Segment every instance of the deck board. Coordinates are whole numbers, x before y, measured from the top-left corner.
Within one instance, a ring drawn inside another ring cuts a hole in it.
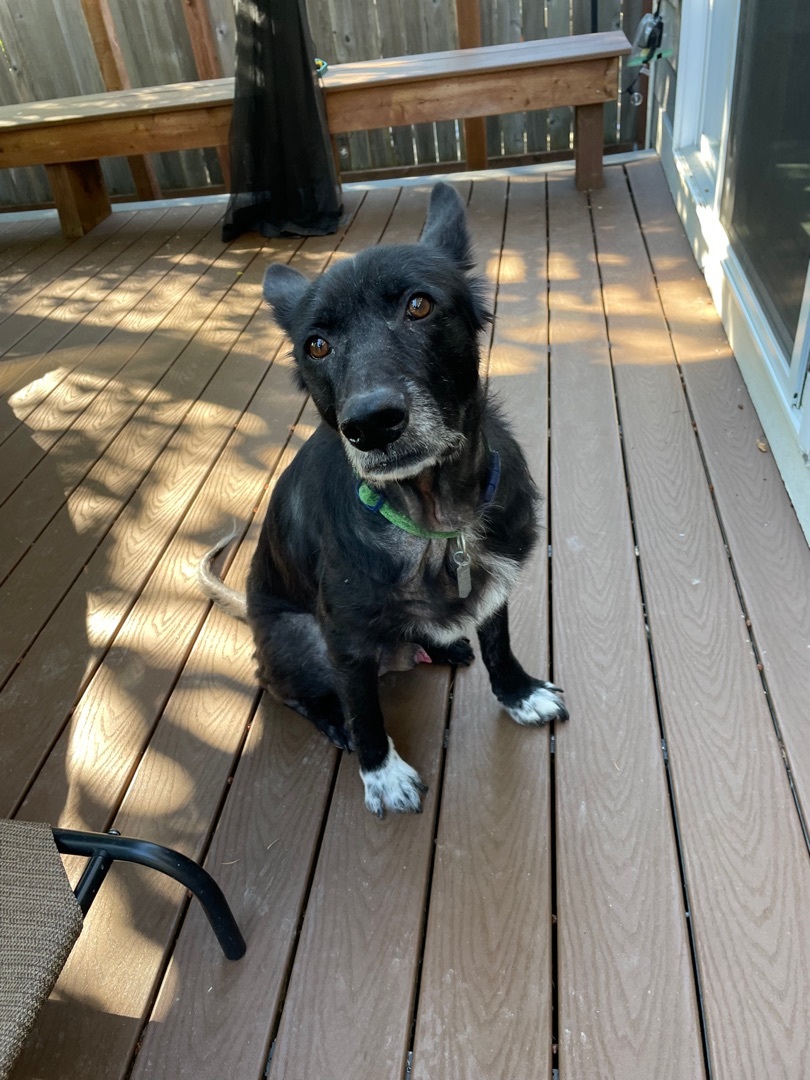
[[[799,1076],[810,1061],[810,1027],[794,1020],[810,998],[810,921],[807,917],[810,866],[750,641],[652,276],[638,273],[646,257],[625,177],[616,171],[595,199],[594,217],[623,434],[628,451],[629,475],[662,712],[682,841],[712,1059],[717,1077],[758,1077],[770,1073]]]
[[[437,787],[445,725],[448,685],[447,672],[437,668],[417,671],[415,679],[392,675],[382,697],[389,731],[400,754],[416,768],[429,788],[422,814],[409,817],[405,829],[390,817],[381,824],[365,810],[356,762],[343,756],[278,1034],[273,1063],[274,1076],[288,1080],[311,1075],[333,1080],[367,1071],[369,1076],[399,1076],[404,1073],[410,1035],[416,970],[419,963],[426,887],[432,853]]]
[[[166,1061],[172,1062],[172,1077],[217,1080],[227,1076],[262,1080],[305,905],[338,755],[310,724],[265,697],[255,715],[225,810],[206,863],[230,899],[236,916],[251,947],[243,962],[234,965],[225,960],[198,905],[191,908],[144,1035],[132,1079],[166,1077]],[[231,1035],[223,1040],[222,1029]]]
[[[111,246],[110,255],[114,255],[114,247],[109,243],[133,216],[132,212],[114,216],[111,222],[102,222],[99,228],[82,237],[76,244],[68,246],[29,275],[12,291],[8,291],[0,297],[0,325],[5,341],[15,319],[32,318],[47,314],[50,302],[69,292],[84,280],[102,258],[105,263],[105,249]]]
[[[181,301],[159,335],[152,334],[118,370],[78,374],[62,395],[51,394],[44,405],[11,435],[3,451],[9,468],[0,490],[7,500],[0,510],[10,541],[6,550],[12,559],[15,546],[24,550],[34,543],[65,502],[70,506],[73,524],[81,528],[88,488],[125,494],[137,480],[137,463],[142,456],[146,473],[151,467],[153,450],[167,440],[214,374],[222,353],[215,344],[229,328],[223,317],[229,306],[225,298],[262,249],[255,241],[236,254],[218,282],[186,282],[179,288],[197,289],[206,296],[193,312],[184,310]],[[22,488],[21,481],[36,471],[52,444],[59,442],[60,479],[67,498],[57,502],[37,497],[36,475]],[[4,559],[0,565],[0,575],[7,576],[12,568]],[[30,450],[29,426],[35,430],[35,451]],[[116,366],[125,358],[120,352],[111,363]],[[119,477],[121,462],[126,462],[125,476]]]
[[[46,278],[38,287],[29,284],[28,290],[16,289],[0,301],[0,335],[3,353],[8,350],[38,322],[48,317],[57,307],[119,257],[120,253],[131,241],[131,235],[126,227],[135,212],[112,216],[111,224],[84,250],[73,251],[73,261],[62,266],[57,265],[59,260],[51,260]]]
[[[140,718],[138,726],[109,699],[95,698],[96,708],[65,734],[82,756],[78,767],[68,771],[67,800],[59,813],[58,822],[93,828],[114,826],[125,834],[173,838],[161,841],[199,858],[227,784],[237,748],[252,714],[256,697],[247,627],[215,610],[175,663],[183,669],[164,704],[156,694],[161,721],[146,746],[137,746],[139,729],[155,726],[138,694],[151,689],[135,668],[130,677],[114,661],[104,669],[115,677],[104,681],[118,696],[131,680]],[[74,950],[60,980],[68,997],[82,999],[90,989],[110,1014],[130,1018],[108,1029],[105,1062],[93,1062],[93,1031],[98,1019],[61,1010],[52,1024],[39,1027],[39,1044],[30,1050],[34,1061],[62,1041],[66,1027],[85,1034],[78,1039],[88,1056],[79,1053],[62,1067],[62,1076],[124,1077],[154,993],[164,951],[175,934],[181,888],[128,867],[118,874],[128,887],[108,890],[92,914],[100,923],[91,948]],[[252,388],[241,408],[245,407],[282,339],[264,314],[256,319],[249,350],[231,349],[220,372],[222,385],[205,388],[226,414],[234,408],[226,396],[247,377],[238,368],[252,368]],[[275,439],[286,440],[300,408],[300,394],[282,395],[273,438],[265,441],[260,463],[266,472],[274,455],[276,468],[292,459],[292,450],[280,459]],[[322,269],[340,238],[332,237],[314,242],[307,263],[317,271]],[[124,801],[112,822],[92,818],[105,809],[105,800],[93,797],[101,785],[117,787],[110,802]],[[95,751],[94,741],[113,746],[118,731],[115,775]],[[152,937],[163,941],[157,948],[127,916],[133,909],[143,913]],[[189,424],[187,430],[203,442],[191,456],[198,457],[209,436],[204,423]],[[224,433],[231,429],[202,399],[199,406]],[[182,582],[198,608],[208,607],[196,592],[191,573]],[[187,776],[207,773],[207,781],[187,795]],[[125,948],[115,929],[125,921],[129,929]],[[140,961],[143,977],[133,982],[129,970]],[[143,664],[143,655],[124,650],[123,658]],[[259,304],[261,273],[253,283],[257,294],[250,310]],[[126,556],[126,565],[142,565],[131,549]],[[45,775],[42,786],[48,799],[53,787]],[[288,370],[280,370],[286,388],[290,382]],[[157,483],[155,496],[165,498],[165,491]],[[56,805],[45,817],[54,822]],[[150,667],[159,673],[162,667],[157,660]],[[159,635],[154,647],[159,651],[163,635]],[[252,506],[260,487],[251,494]]]
[[[574,192],[568,179],[549,182],[550,273],[553,553],[555,676],[566,689],[573,720],[558,731],[556,755],[559,958],[561,987],[559,1029],[561,1074],[571,1078],[626,1077],[695,1080],[704,1074],[678,860],[661,749],[661,737],[626,494],[608,343],[588,201]]]
[[[266,471],[275,468],[283,446],[266,436],[253,442],[251,459],[244,461],[242,429],[250,427],[250,416],[230,436],[230,414],[244,418],[247,407],[263,406],[280,439],[301,405],[288,387],[289,373],[283,365],[265,375],[266,361],[257,350],[250,359],[235,349],[209,387],[219,404],[203,402],[184,430],[195,437],[173,439],[152,472],[157,482],[130,513],[125,512],[113,528],[110,539],[86,566],[91,585],[102,575],[117,588],[96,591],[87,615],[90,628],[98,626],[93,644],[105,651],[112,631],[125,618],[111,652],[107,654],[22,806],[23,813],[73,827],[98,828],[80,815],[76,818],[59,801],[60,775],[69,780],[68,788],[102,805],[116,779],[123,785],[157,720],[175,678],[194,639],[193,629],[205,607],[193,584],[195,538],[220,524],[221,532],[228,523],[226,503],[234,512],[260,498]],[[142,588],[130,612],[121,600]],[[211,473],[205,456],[223,450]],[[122,684],[136,683],[137,692],[121,693]],[[174,596],[175,602],[167,607],[166,596]]]
[[[437,781],[440,768],[449,687],[447,670],[421,670],[406,682],[398,676],[390,676],[383,707],[390,720],[389,732],[402,757],[416,768],[429,788],[422,814],[411,819],[407,830],[399,830],[390,816],[381,826],[365,810],[356,762],[345,754],[341,760],[295,963],[278,1032],[272,1068],[276,1077],[294,1080],[303,1075],[332,1080],[355,1075],[363,1068],[378,1076],[397,1076],[404,1072],[409,1040],[416,968],[419,962],[425,891],[432,851]],[[390,234],[398,242],[418,240],[424,219],[423,192],[419,199],[399,202],[390,224]]]
[[[215,219],[211,211],[204,218],[199,210],[194,216],[198,219],[175,236],[164,252],[164,268],[170,262],[177,269],[163,281],[160,273],[154,284],[160,281],[160,293],[152,288],[137,305],[130,306],[121,323],[89,355],[78,370],[60,381],[26,419],[26,427],[12,432],[4,453],[11,475],[3,492],[4,498],[50,449],[76,425],[76,431],[110,432],[110,439],[116,432],[115,420],[134,397],[136,407],[140,397],[145,397],[155,383],[171,366],[174,356],[164,355],[165,341],[155,339],[164,349],[151,347],[153,368],[149,367],[151,334],[164,318],[172,318],[173,311],[161,294],[165,289],[172,303],[179,303],[195,284],[192,252],[198,243],[203,245],[203,257],[211,260],[223,247],[212,235],[206,247],[205,238],[215,230]],[[135,365],[125,373],[133,378],[120,386],[112,381],[131,362]],[[36,433],[35,450],[26,442],[27,428]]]
[[[52,224],[55,213],[51,214],[33,214],[29,216],[21,217],[3,214],[0,223],[0,290],[5,291],[5,284],[8,268],[19,263],[33,247],[42,242],[42,236],[53,234]]]
[[[456,675],[443,792],[412,1065],[413,1080],[480,1080],[495,1076],[521,1076],[548,1069],[551,1058],[551,950],[549,756],[547,732],[521,728],[506,721],[491,693],[480,658]],[[544,307],[546,270],[544,186],[513,184],[508,203],[502,257],[488,266],[496,291],[496,320],[490,359],[490,378],[524,442],[534,478],[542,485],[546,470],[547,356]],[[548,665],[547,562],[542,549],[522,578],[520,590],[510,607],[517,655],[542,678]],[[475,204],[485,192],[490,196],[482,206],[492,218],[494,185],[479,181],[474,188],[470,217],[477,236]],[[501,207],[495,225],[502,233],[505,216]]]
[[[0,377],[0,391],[14,396],[14,414],[10,419],[22,422],[70,372],[81,364],[126,315],[140,296],[145,294],[169,269],[170,246],[177,231],[191,215],[191,209],[183,207],[142,212],[126,231],[134,238],[125,256],[116,261],[114,270],[105,273],[82,291],[78,307],[72,304],[58,310],[49,318],[42,321],[4,355]],[[152,279],[142,268],[151,259],[149,269],[163,270]],[[8,431],[4,423],[0,435],[7,437]],[[159,252],[165,246],[162,259]]]
[[[772,454],[762,451],[764,435],[732,353],[713,308],[705,281],[695,273],[691,252],[672,205],[660,181],[660,164],[653,162],[633,166],[628,173],[664,305],[676,355],[701,434],[701,441],[730,554],[752,625],[752,631],[800,800],[810,807],[810,726],[807,721],[810,693],[810,588],[797,588],[797,583],[810,581],[810,551],[795,515],[783,496],[783,486]]]
[[[383,699],[397,746],[431,784],[422,816],[378,821],[365,812],[355,759],[340,755],[304,721],[256,693],[247,628],[208,606],[192,581],[198,555],[235,520],[240,536],[222,560],[228,580],[241,586],[273,481],[314,427],[315,413],[291,381],[286,346],[260,302],[265,263],[284,259],[311,276],[370,244],[409,242],[420,234],[428,186],[346,188],[347,219],[337,235],[300,241],[220,240],[221,204],[118,212],[81,241],[64,240],[54,214],[0,223],[0,595],[0,813],[82,827],[125,829],[203,858],[228,894],[249,943],[243,962],[225,962],[198,906],[179,888],[134,867],[114,868],[12,1079],[153,1078],[483,1080],[705,1077],[702,1027],[714,1080],[771,1075],[801,1080],[810,1072],[810,940],[807,853],[783,755],[805,804],[810,752],[806,728],[809,553],[771,456],[756,449],[759,426],[655,162],[607,167],[605,188],[588,203],[569,174],[457,179],[498,316],[482,357],[545,492],[541,548],[513,600],[513,644],[528,668],[563,683],[572,719],[552,732],[520,729],[499,712],[480,662],[457,674],[437,667],[388,677]]]
[[[279,941],[271,923],[261,929],[262,944],[257,946],[256,954],[246,959],[244,985],[250,985],[250,972],[257,963],[263,972],[268,964],[273,973],[263,990],[264,1009],[260,1008],[246,1020],[238,1002],[222,1002],[222,1009],[238,1008],[233,1021],[246,1029],[244,1041],[222,1043],[215,1028],[210,1031],[210,1039],[203,1038],[197,1047],[194,1056],[182,1065],[179,1075],[212,1076],[230,1075],[254,1056],[252,1068],[261,1073],[267,1056],[266,1044],[276,1021],[275,1010],[286,976],[286,958],[291,946],[291,940]],[[396,213],[389,219],[398,195],[396,191],[378,190],[367,195],[358,219],[333,258],[340,259],[380,239],[403,238],[409,228],[411,236],[418,231],[424,212],[422,197],[410,212]],[[149,1057],[143,1067],[149,1076],[159,1072],[165,1038],[172,1037],[171,1030],[154,1023],[147,1031],[146,1041]],[[237,847],[237,858],[244,845],[254,848],[267,835],[265,821],[251,818],[245,823],[246,835]],[[201,1003],[194,993],[194,986],[182,984],[175,988],[175,1009],[197,1009]],[[257,878],[246,869],[246,889],[250,898],[279,886],[268,879]],[[324,774],[316,793],[302,787],[300,797],[305,800],[314,796],[326,800],[331,776]],[[184,933],[179,946],[180,956],[189,955],[197,948],[196,940],[189,942]],[[283,723],[286,710],[273,709],[269,712],[275,725]],[[303,900],[300,891],[306,883],[299,878],[299,890],[289,902],[300,905]],[[314,414],[309,408],[305,416],[305,429],[309,429],[314,422]],[[356,798],[356,769],[349,769],[353,781],[351,802]],[[197,933],[209,933],[204,925],[199,925]],[[247,546],[249,551],[255,541],[255,535]],[[310,840],[314,843],[318,836],[311,835]],[[159,1000],[157,1008],[165,1007]]]
[[[13,259],[4,265],[0,273],[0,298],[20,286],[25,287],[26,279],[70,246],[71,242],[53,230],[53,216],[49,215],[48,219],[40,226],[35,227],[27,239],[20,246]]]

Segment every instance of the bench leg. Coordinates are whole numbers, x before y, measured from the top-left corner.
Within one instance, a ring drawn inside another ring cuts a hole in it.
[[[77,238],[87,233],[111,213],[111,205],[99,160],[93,160],[54,165],[45,165],[46,171],[64,235],[71,238]]]
[[[473,171],[487,169],[487,149],[486,120],[482,117],[464,119],[463,123],[465,140],[466,161],[467,169]]]
[[[160,199],[162,194],[154,167],[148,156],[129,156],[127,160],[134,183],[138,198],[143,201]]]
[[[576,188],[581,191],[592,189],[601,188],[603,183],[603,104],[598,104],[576,106],[575,111],[575,136],[574,145]]]

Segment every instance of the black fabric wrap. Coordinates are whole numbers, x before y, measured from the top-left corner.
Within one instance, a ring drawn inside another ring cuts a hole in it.
[[[314,67],[314,54],[304,0],[239,0],[237,19],[235,91],[230,140],[232,191],[223,225],[223,240],[228,241],[249,230],[271,237],[287,235],[319,235],[336,232],[342,212],[340,191],[326,119],[325,103]]]

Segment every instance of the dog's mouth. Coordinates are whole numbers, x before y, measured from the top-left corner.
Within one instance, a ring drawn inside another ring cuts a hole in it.
[[[344,448],[355,472],[369,482],[391,482],[410,479],[437,465],[451,460],[457,456],[465,442],[464,436],[457,432],[443,431],[440,438],[436,438],[428,445],[421,442],[409,443],[407,436],[383,449],[360,451],[344,439]]]
[[[393,481],[406,479],[416,476],[437,463],[439,457],[435,452],[429,453],[392,446],[386,449],[359,451],[344,440],[344,446],[352,466],[361,477],[369,481]]]

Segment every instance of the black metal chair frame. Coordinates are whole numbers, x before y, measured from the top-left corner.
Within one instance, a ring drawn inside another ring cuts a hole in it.
[[[108,833],[99,833],[53,828],[54,839],[59,853],[88,857],[89,861],[74,891],[83,914],[86,915],[114,860],[141,864],[165,874],[180,882],[198,898],[227,959],[238,960],[246,953],[246,944],[224,895],[213,877],[190,858],[167,847],[147,841],[122,836],[113,830]]]

